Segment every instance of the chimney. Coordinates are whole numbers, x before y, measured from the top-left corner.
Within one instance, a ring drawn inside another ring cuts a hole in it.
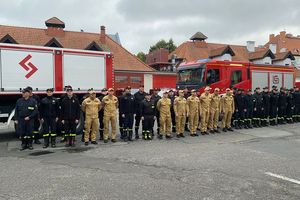
[[[270,42],[274,40],[275,36],[274,34],[270,34],[269,36],[269,40]]]
[[[255,50],[255,41],[247,41],[247,48],[248,52],[254,52]]]
[[[281,31],[280,34],[280,39],[283,40],[284,40],[286,35],[286,31]]]
[[[277,45],[275,44],[270,43],[269,46],[270,51],[271,50],[273,54],[276,54],[277,49]]]
[[[106,30],[105,26],[102,25],[100,28],[100,40],[101,44],[105,44],[106,42]]]
[[[45,24],[47,28],[46,33],[48,36],[55,37],[63,37],[64,35],[64,33],[65,23],[56,17],[53,17],[45,21]]]

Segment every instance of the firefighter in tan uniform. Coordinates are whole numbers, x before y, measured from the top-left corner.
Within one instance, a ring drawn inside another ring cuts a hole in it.
[[[160,99],[157,104],[157,109],[160,113],[160,120],[159,118],[160,126],[160,133],[158,136],[159,139],[163,139],[162,138],[164,134],[168,140],[169,139],[172,138],[171,133],[171,101],[168,97],[168,92],[164,92],[163,94],[163,98]]]
[[[197,98],[197,94],[196,90],[192,90],[191,92],[191,96],[187,98],[187,109],[189,124],[190,136],[195,137],[193,136],[198,136],[197,131],[196,133],[198,125],[199,121],[199,111],[200,111],[199,107],[199,103],[200,101],[198,97]]]
[[[103,118],[104,126],[104,143],[106,143],[108,142],[109,132],[109,125],[111,122],[112,131],[111,140],[113,143],[116,142],[116,125],[117,117],[118,99],[117,97],[112,94],[114,94],[114,90],[113,88],[109,88],[108,93],[108,95],[103,98],[102,102],[102,106],[104,110],[104,120]]]
[[[226,90],[226,95],[223,96],[221,100],[221,111],[224,116],[223,115],[222,124],[222,130],[225,132],[229,131],[233,131],[233,129],[231,127],[231,121],[232,115],[235,109],[234,102],[233,94],[232,94],[230,89],[228,87]]]
[[[219,88],[215,88],[214,92],[211,96],[210,113],[209,122],[208,127],[210,131],[210,133],[220,133],[220,131],[218,129],[218,122],[221,109],[221,98],[219,94],[220,89]]]
[[[93,144],[97,144],[96,139],[96,135],[98,134],[99,128],[99,118],[98,114],[101,108],[101,103],[99,99],[97,98],[96,97],[96,92],[94,91],[89,91],[89,97],[84,100],[82,104],[82,110],[85,114],[85,130],[84,139],[85,145],[88,145],[89,141],[89,135],[91,130],[91,143]]]
[[[184,137],[184,132],[186,119],[187,109],[187,102],[185,98],[184,97],[184,92],[183,90],[179,90],[178,95],[179,93],[179,96],[175,98],[174,103],[174,109],[176,120],[176,128],[177,136],[178,138],[183,137]]]
[[[209,109],[211,100],[210,89],[211,89],[210,87],[206,87],[205,90],[205,92],[201,94],[200,99],[200,108],[201,122],[201,126],[200,130],[202,135],[208,134],[207,129],[208,122],[209,118]]]

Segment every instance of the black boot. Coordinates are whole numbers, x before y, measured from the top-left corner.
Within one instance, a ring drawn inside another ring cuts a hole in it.
[[[26,149],[27,148],[26,139],[22,138],[24,139],[21,139],[21,146],[20,151],[22,151]]]
[[[129,130],[131,131],[126,132],[128,133],[128,141],[134,141],[132,139],[133,131]]]
[[[28,148],[29,150],[33,150],[33,145],[32,147],[33,140],[32,139],[28,139]]]
[[[51,138],[51,147],[54,148],[56,147],[56,138],[57,137],[53,136]]]
[[[47,137],[44,137],[44,144],[43,148],[47,148],[49,145],[49,137],[45,136]]]

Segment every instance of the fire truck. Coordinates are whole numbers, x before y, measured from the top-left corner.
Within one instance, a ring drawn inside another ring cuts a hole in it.
[[[293,88],[295,84],[295,71],[294,66],[287,66],[254,64],[250,62],[222,61],[206,59],[204,60],[200,60],[193,62],[187,62],[181,63],[177,70],[177,88],[197,89],[201,94],[206,86],[210,86],[212,89],[219,88],[221,93],[225,93],[226,88],[252,89],[252,90],[258,87],[262,88],[267,86],[270,88],[273,86],[277,86],[277,88],[284,87],[288,89]]]
[[[31,86],[34,90],[33,92],[41,97],[46,96],[46,88],[54,88],[54,95],[59,99],[64,92],[65,85],[72,85],[75,94],[80,100],[86,94],[88,89],[92,89],[99,93],[102,88],[113,87],[113,55],[109,52],[104,52],[59,48],[22,45],[8,44],[0,43],[0,122],[5,122],[1,124],[0,128],[4,129],[8,127],[13,119],[16,100],[21,97],[21,92],[24,87]],[[78,127],[79,129],[83,127],[82,120]]]

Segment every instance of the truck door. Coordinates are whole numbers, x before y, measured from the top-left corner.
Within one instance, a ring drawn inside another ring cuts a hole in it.
[[[242,82],[242,70],[234,70],[231,72],[230,85],[232,87],[233,87],[237,84],[241,82]]]
[[[206,77],[206,84],[213,88],[218,87],[223,87],[218,84],[218,83],[220,80],[220,69],[218,68],[211,68],[207,70]]]

